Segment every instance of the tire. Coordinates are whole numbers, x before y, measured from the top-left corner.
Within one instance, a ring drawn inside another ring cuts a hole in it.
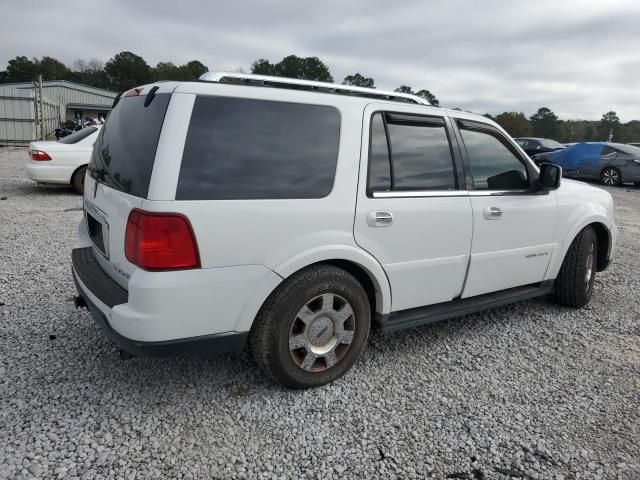
[[[596,274],[597,260],[597,235],[592,227],[586,227],[577,236],[572,243],[565,257],[558,276],[555,281],[555,295],[558,302],[562,305],[578,308],[587,304],[591,298]]]
[[[73,175],[72,180],[72,184],[77,193],[83,196],[84,190],[84,183],[85,175],[87,170],[87,166],[83,166],[76,170],[76,171]]]
[[[601,172],[600,179],[602,184],[609,186],[618,186],[622,184],[622,177],[621,173],[617,168],[613,167],[607,167]]]
[[[265,303],[256,317],[249,336],[249,344],[257,364],[264,373],[283,386],[294,389],[302,389],[324,385],[340,377],[350,369],[359,357],[366,343],[371,325],[371,312],[369,300],[363,287],[354,276],[342,269],[328,264],[320,264],[303,270],[284,281]]]

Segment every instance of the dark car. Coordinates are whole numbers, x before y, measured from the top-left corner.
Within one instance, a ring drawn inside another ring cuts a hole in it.
[[[530,157],[536,154],[544,153],[554,151],[565,148],[562,144],[550,139],[529,137],[520,137],[514,139]]]
[[[539,154],[532,157],[533,161],[538,165],[544,162],[554,163],[562,167],[564,176],[585,179],[598,180],[605,185],[619,185],[625,182],[632,182],[640,186],[640,148],[624,144],[600,142],[577,143],[563,150]]]

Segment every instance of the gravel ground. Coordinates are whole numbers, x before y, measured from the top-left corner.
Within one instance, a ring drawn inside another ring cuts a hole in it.
[[[74,310],[70,258],[82,200],[69,189],[39,186],[27,180],[21,168],[25,150],[0,148],[0,199],[0,239],[0,478],[370,478],[545,479],[640,478],[640,188],[632,187],[610,189],[616,200],[620,236],[615,264],[596,279],[594,298],[588,307],[578,310],[562,308],[545,298],[383,337],[374,334],[357,367],[344,378],[324,388],[300,392],[286,391],[270,383],[259,373],[246,352],[222,356],[122,360],[85,310]]]

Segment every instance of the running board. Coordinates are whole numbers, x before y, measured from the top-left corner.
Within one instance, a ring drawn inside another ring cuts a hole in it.
[[[552,293],[554,280],[550,280],[539,283],[505,290],[463,299],[456,299],[449,302],[399,311],[378,318],[379,330],[383,333],[419,326],[466,315]]]

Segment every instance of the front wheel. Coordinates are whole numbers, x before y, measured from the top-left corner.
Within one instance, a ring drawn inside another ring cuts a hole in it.
[[[555,295],[558,302],[563,305],[573,307],[581,307],[587,304],[591,299],[597,266],[597,236],[593,228],[588,226],[579,233],[572,243],[566,255],[555,283]]]
[[[301,389],[323,385],[337,379],[349,370],[359,357],[368,337],[371,319],[370,305],[366,292],[356,278],[344,270],[329,264],[309,267],[286,280],[265,303],[254,322],[249,339],[252,352],[258,365],[266,374],[279,383],[290,388]]]
[[[601,173],[601,183],[608,186],[619,186],[622,182],[622,177],[620,172],[617,168],[613,167],[606,167]]]

